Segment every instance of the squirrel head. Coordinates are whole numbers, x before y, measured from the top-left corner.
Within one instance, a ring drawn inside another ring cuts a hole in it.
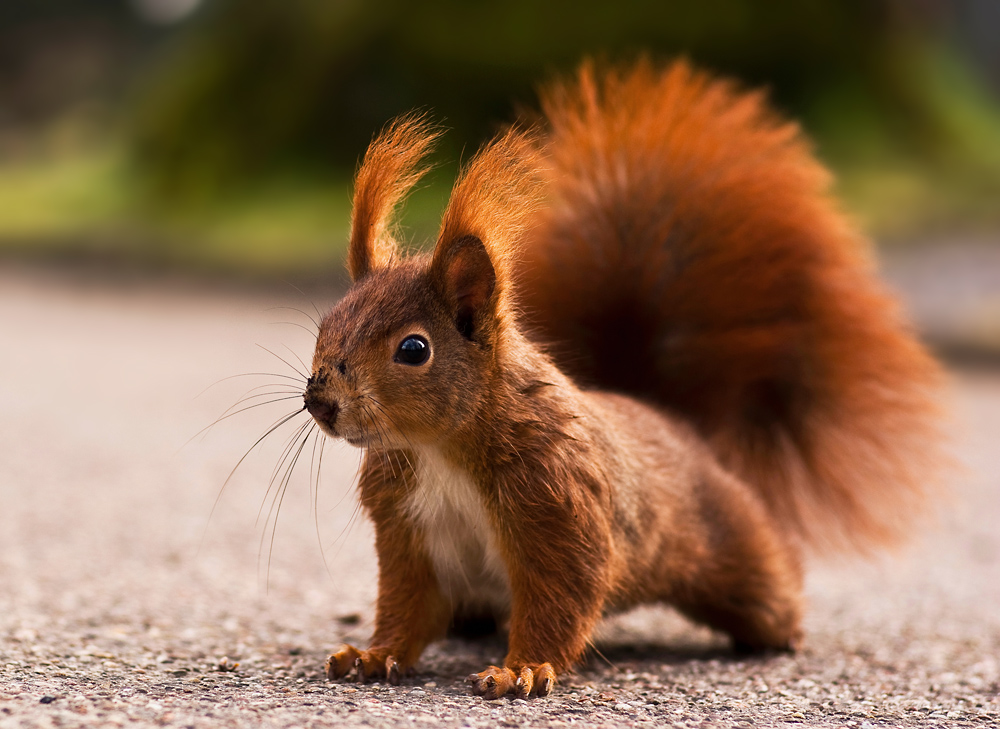
[[[510,262],[539,197],[535,147],[530,137],[512,129],[488,144],[468,163],[454,187],[433,253],[401,258],[391,230],[391,218],[398,204],[424,172],[418,166],[437,136],[421,118],[411,116],[395,121],[370,145],[356,179],[348,260],[353,286],[321,323],[304,404],[324,432],[357,446],[393,449],[436,443],[459,432],[482,412],[499,371],[505,340],[514,326],[509,299]]]

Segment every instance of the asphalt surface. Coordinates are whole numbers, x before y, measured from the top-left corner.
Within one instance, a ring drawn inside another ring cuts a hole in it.
[[[464,676],[502,658],[503,644],[449,641],[430,648],[415,675],[398,687],[328,683],[321,670],[326,654],[344,639],[364,644],[370,632],[376,573],[371,528],[357,515],[351,488],[359,454],[345,445],[326,445],[318,487],[310,479],[311,441],[285,490],[272,543],[268,480],[300,418],[269,439],[242,464],[215,504],[228,473],[269,424],[297,407],[293,399],[239,413],[187,442],[252,387],[292,382],[273,375],[221,379],[239,373],[293,373],[263,346],[295,366],[309,355],[312,304],[290,288],[287,295],[221,294],[140,280],[114,284],[0,267],[0,727],[149,726],[788,726],[999,726],[1000,708],[1000,369],[957,370],[952,391],[956,452],[966,469],[953,478],[953,496],[937,508],[938,526],[916,532],[910,549],[873,563],[815,563],[808,574],[807,644],[798,655],[748,660],[731,656],[722,640],[663,609],[649,608],[609,621],[600,629],[600,651],[544,700],[487,702],[467,694]]]

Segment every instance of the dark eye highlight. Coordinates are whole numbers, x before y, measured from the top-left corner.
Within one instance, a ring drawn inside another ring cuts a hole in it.
[[[400,344],[394,357],[394,361],[410,365],[419,365],[423,364],[428,360],[430,353],[430,347],[426,339],[419,335],[409,335]]]

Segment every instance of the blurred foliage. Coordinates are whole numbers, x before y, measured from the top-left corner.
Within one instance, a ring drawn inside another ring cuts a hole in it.
[[[842,189],[861,216],[882,233],[905,233],[915,227],[999,216],[984,201],[1000,193],[1000,117],[995,103],[933,30],[935,4],[868,0],[705,0],[701,2],[634,1],[625,6],[594,1],[476,3],[459,0],[431,0],[418,4],[397,0],[321,2],[306,0],[217,0],[162,59],[157,72],[144,82],[135,107],[132,148],[155,196],[173,200],[209,199],[285,168],[319,176],[330,170],[350,171],[373,133],[395,114],[414,108],[429,109],[451,129],[442,157],[452,160],[476,146],[502,122],[512,120],[515,102],[531,107],[538,82],[571,69],[587,54],[619,61],[645,52],[666,59],[682,54],[707,67],[769,89],[776,105],[802,121],[817,141],[820,154],[841,173]]]
[[[280,165],[352,167],[371,135],[392,116],[412,108],[429,108],[451,128],[452,151],[477,145],[500,121],[512,119],[512,101],[532,103],[534,85],[554,72],[572,69],[586,53],[617,59],[645,51],[666,57],[684,54],[705,65],[772,88],[778,103],[797,115],[810,115],[829,91],[849,84],[853,102],[879,115],[904,113],[916,103],[893,75],[897,50],[886,47],[889,26],[885,4],[871,0],[707,0],[698,3],[637,0],[625,6],[592,1],[537,3],[526,0],[491,3],[444,0],[412,3],[396,0],[320,2],[309,0],[217,0],[163,60],[159,73],[145,82],[136,113],[134,143],[139,160],[152,172],[159,193],[197,197],[243,181],[245,177]]]
[[[534,107],[538,83],[571,70],[587,55],[624,62],[644,53],[665,61],[678,56],[769,91],[776,107],[802,122],[822,158],[834,168],[846,207],[881,238],[925,236],[939,230],[1000,225],[1000,106],[950,35],[955,15],[946,0],[638,0],[622,5],[594,0],[490,3],[444,0],[410,3],[386,0],[206,0],[194,15],[170,29],[153,30],[123,12],[124,0],[95,0],[112,24],[142,51],[122,58],[107,113],[68,114],[88,118],[90,143],[0,166],[0,240],[83,239],[132,242],[133,248],[181,260],[230,261],[257,268],[318,266],[336,258],[346,225],[350,177],[368,141],[393,115],[422,108],[450,129],[439,154],[437,171],[407,209],[406,222],[422,237],[431,235],[457,162],[520,110]],[[51,19],[80,17],[84,6],[73,0],[36,0],[36,13]],[[1,8],[0,30],[30,13]],[[3,99],[0,93],[0,156],[3,152]]]
[[[848,93],[840,106],[836,92],[831,92],[824,103],[834,108],[817,114],[814,133],[821,141],[821,151],[839,173],[839,193],[868,227],[884,239],[929,236],[987,228],[996,229],[1000,219],[1000,106],[955,55],[940,46],[913,47],[900,83],[909,87],[909,97],[917,101],[909,114],[915,123],[908,125],[905,116],[896,123],[874,117],[871,110],[852,102]]]
[[[99,148],[88,153],[0,168],[0,197],[5,203],[0,225],[4,251],[51,257],[95,256],[161,267],[165,265],[275,275],[299,273],[320,268],[331,271],[339,264],[340,248],[330,242],[346,236],[346,230],[330,230],[333,220],[346,227],[350,201],[347,181],[325,184],[303,184],[295,180],[277,180],[210,205],[184,206],[165,212],[161,207],[151,208],[130,194],[135,182],[134,172],[119,151]]]

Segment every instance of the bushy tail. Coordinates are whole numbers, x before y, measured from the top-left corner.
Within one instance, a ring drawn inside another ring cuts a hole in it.
[[[828,174],[813,158],[797,127],[770,113],[760,93],[745,93],[677,62],[663,72],[642,61],[628,69],[599,73],[586,64],[573,81],[547,89],[542,104],[551,129],[547,141],[552,204],[541,213],[520,265],[518,295],[527,325],[548,344],[559,365],[583,385],[625,392],[661,406],[693,423],[725,464],[758,490],[774,515],[794,533],[815,544],[864,548],[899,538],[920,506],[939,459],[937,392],[941,378],[939,368],[903,324],[896,307],[873,276],[867,243],[852,230],[826,193]]]

